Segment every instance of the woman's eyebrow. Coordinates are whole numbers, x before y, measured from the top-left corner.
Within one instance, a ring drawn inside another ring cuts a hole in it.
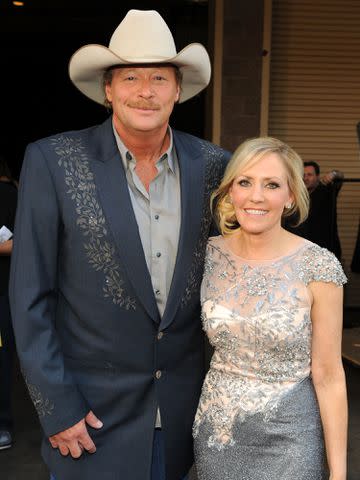
[[[271,180],[278,179],[276,180],[281,181],[281,178],[276,176],[273,176],[269,177],[261,177],[261,179],[266,181]],[[242,174],[239,174],[239,178],[240,176],[250,180],[252,180],[255,178],[253,177]]]

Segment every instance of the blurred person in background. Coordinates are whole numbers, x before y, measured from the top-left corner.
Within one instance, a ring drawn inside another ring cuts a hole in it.
[[[297,218],[293,217],[287,219],[285,225],[286,229],[323,247],[333,252],[340,261],[341,259],[341,246],[338,233],[337,218],[337,198],[342,185],[344,176],[341,171],[335,170],[327,173],[321,177],[320,170],[320,166],[315,161],[304,162],[304,181],[310,196],[310,204],[308,218],[298,226],[294,227]]]
[[[7,235],[1,237],[0,244],[0,330],[2,347],[0,349],[0,450],[6,449],[12,447],[12,437],[13,419],[11,407],[12,381],[15,347],[13,331],[11,321],[8,292],[9,281],[10,261],[13,243],[12,236],[14,225],[17,202],[17,183],[12,177],[11,172],[4,157],[0,156],[0,229],[7,230]]]

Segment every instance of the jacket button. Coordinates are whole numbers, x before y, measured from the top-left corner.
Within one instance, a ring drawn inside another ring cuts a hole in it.
[[[161,330],[159,333],[158,331],[157,338],[159,340],[161,340],[163,337],[164,334]]]
[[[162,375],[162,372],[159,370],[157,370],[155,374],[156,379],[160,379]]]

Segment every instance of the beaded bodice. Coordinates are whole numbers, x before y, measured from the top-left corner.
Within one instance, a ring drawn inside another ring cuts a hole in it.
[[[307,285],[313,281],[333,282],[339,286],[346,282],[346,278],[338,261],[332,253],[306,240],[291,254],[272,260],[259,262],[240,258],[232,253],[223,237],[213,237],[208,241],[204,276],[201,289],[202,317],[203,327],[214,349],[211,365],[205,381],[194,425],[194,436],[203,420],[210,421],[214,433],[209,439],[209,445],[220,449],[233,442],[231,431],[235,419],[242,420],[248,415],[259,413],[268,420],[283,394],[310,374],[311,344],[311,299]]]

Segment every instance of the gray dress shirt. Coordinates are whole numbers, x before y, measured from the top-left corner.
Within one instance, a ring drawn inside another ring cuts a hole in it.
[[[150,184],[149,193],[135,172],[136,158],[125,146],[113,125],[113,130],[125,170],[132,205],[139,229],[139,232],[158,307],[161,317],[164,312],[174,271],[178,245],[181,217],[180,172],[176,152],[173,143],[172,131],[169,126],[170,144],[168,149],[156,163],[158,173]],[[161,426],[159,410],[156,421],[156,427]]]

